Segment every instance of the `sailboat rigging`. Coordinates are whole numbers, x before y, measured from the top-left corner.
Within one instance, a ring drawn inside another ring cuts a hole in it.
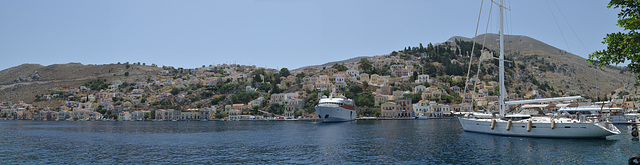
[[[519,104],[566,101],[583,99],[579,96],[527,100],[512,101],[505,102],[506,90],[504,83],[504,66],[504,36],[503,13],[506,8],[503,4],[503,0],[498,3],[492,0],[500,9],[500,22],[499,39],[500,43],[499,66],[499,103],[500,111],[498,116],[467,116],[458,118],[464,130],[463,131],[491,134],[510,136],[539,137],[560,138],[603,138],[610,135],[620,134],[620,131],[613,124],[597,116],[589,116],[578,114],[557,114],[551,115],[545,114],[539,107],[534,106],[529,109],[523,110],[517,114],[506,115],[505,112],[507,105],[514,105]]]

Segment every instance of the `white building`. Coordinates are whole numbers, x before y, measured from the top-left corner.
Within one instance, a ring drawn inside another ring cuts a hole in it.
[[[415,83],[423,83],[427,82],[428,83],[432,83],[432,82],[429,77],[429,75],[423,74],[422,75],[418,75],[418,77],[415,81]]]
[[[350,69],[345,72],[345,73],[348,77],[349,75],[350,80],[353,81],[357,81],[359,76],[359,71],[354,69]]]

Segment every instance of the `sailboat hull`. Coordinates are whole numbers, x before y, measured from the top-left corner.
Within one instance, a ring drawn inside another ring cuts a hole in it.
[[[618,134],[620,133],[616,127],[609,123],[599,122],[601,123],[555,123],[555,127],[551,129],[551,123],[533,123],[529,131],[527,130],[528,126],[528,122],[512,122],[510,129],[508,131],[507,128],[508,122],[501,120],[497,120],[493,130],[491,129],[492,119],[459,118],[460,123],[465,131],[470,132],[508,136],[534,137],[555,138],[605,138],[606,136]]]

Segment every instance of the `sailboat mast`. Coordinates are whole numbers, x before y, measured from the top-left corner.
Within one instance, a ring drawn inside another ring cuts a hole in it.
[[[504,117],[505,113],[505,106],[504,102],[506,90],[505,91],[504,78],[504,37],[503,18],[504,6],[503,0],[500,0],[500,5],[499,3],[500,11],[500,28],[499,32],[500,42],[500,46],[499,67],[499,79],[500,83],[499,92],[500,116]]]

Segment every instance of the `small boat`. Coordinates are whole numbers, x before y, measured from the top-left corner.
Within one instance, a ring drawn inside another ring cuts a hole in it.
[[[427,120],[428,118],[428,116],[421,114],[420,114],[416,116],[415,119],[420,120]]]

